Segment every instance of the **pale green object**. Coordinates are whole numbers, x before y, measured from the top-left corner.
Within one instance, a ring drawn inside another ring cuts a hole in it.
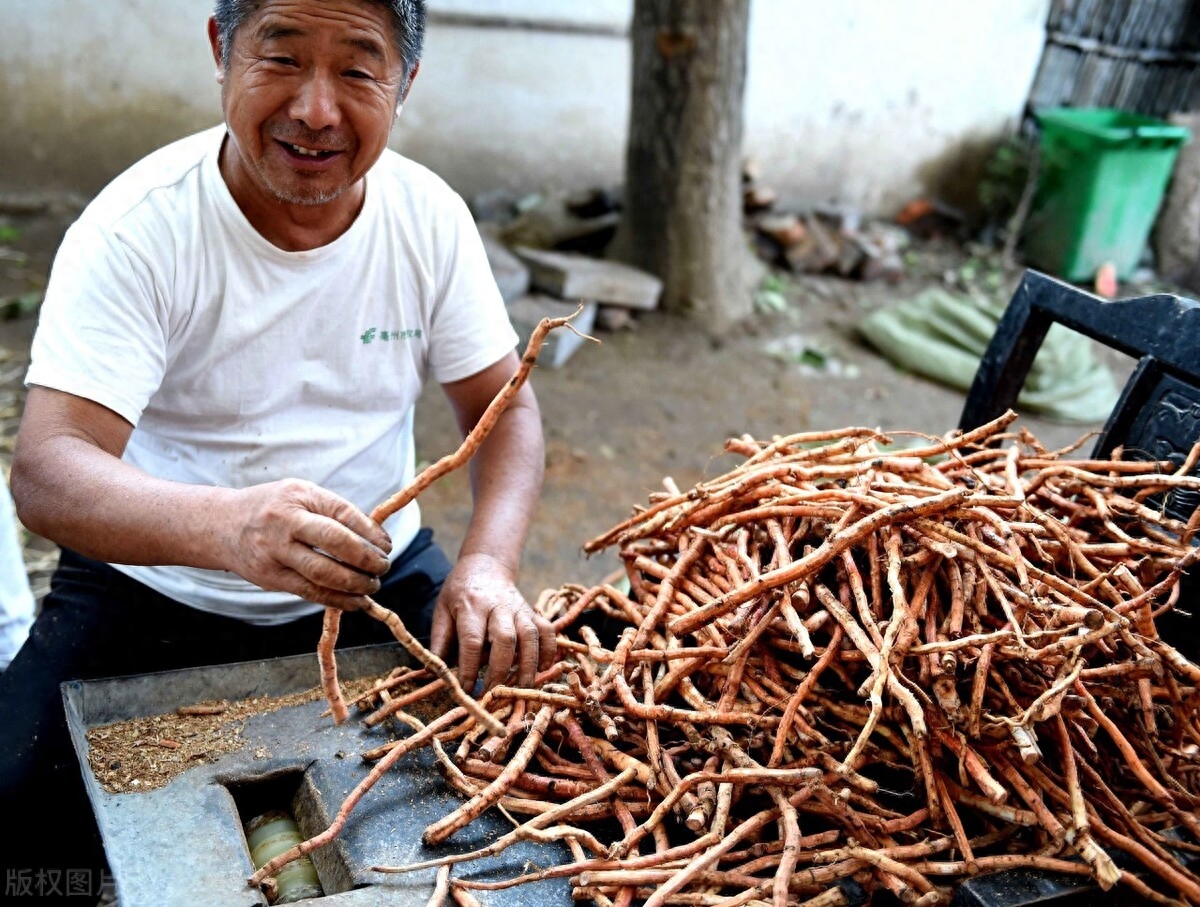
[[[869,315],[858,325],[862,335],[897,366],[963,390],[969,389],[983,354],[1006,306],[980,297],[958,295],[934,288]],[[1017,399],[1017,407],[1065,422],[1091,423],[1105,421],[1118,400],[1119,390],[1109,370],[1094,357],[1092,340],[1057,323],[1048,332]]]
[[[270,811],[250,821],[246,826],[246,837],[253,865],[257,871],[275,857],[286,852],[303,841],[295,821],[286,812]],[[275,876],[277,891],[276,897],[269,902],[273,905],[289,904],[304,899],[322,897],[324,893],[314,865],[308,856],[304,855],[283,867]]]

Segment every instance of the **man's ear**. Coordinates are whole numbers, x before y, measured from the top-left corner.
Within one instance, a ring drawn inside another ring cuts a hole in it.
[[[219,31],[214,17],[209,17],[207,24],[207,32],[210,45],[216,65],[216,79],[218,83],[223,83],[225,67]]]
[[[400,108],[406,100],[420,68],[420,60],[411,68],[408,74],[406,85],[397,107],[397,115]]]

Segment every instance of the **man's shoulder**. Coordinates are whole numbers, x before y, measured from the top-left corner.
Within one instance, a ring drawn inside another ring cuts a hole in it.
[[[385,194],[395,199],[403,199],[416,206],[432,205],[437,206],[462,203],[461,197],[444,179],[427,167],[391,149],[386,149],[371,173],[378,178]]]
[[[81,216],[80,221],[112,226],[139,209],[161,205],[178,213],[183,205],[181,196],[199,191],[199,170],[204,160],[219,144],[224,127],[218,126],[173,141],[148,154],[116,177],[96,195]]]

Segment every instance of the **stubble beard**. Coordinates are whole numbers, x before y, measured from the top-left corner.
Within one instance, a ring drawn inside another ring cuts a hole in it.
[[[257,169],[264,184],[277,199],[283,203],[306,206],[318,206],[332,201],[340,196],[349,187],[340,187],[328,190],[318,186],[305,187],[285,184],[278,180],[261,165]]]

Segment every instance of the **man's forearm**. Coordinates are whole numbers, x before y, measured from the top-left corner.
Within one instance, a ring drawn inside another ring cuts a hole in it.
[[[91,557],[108,562],[143,565],[178,565],[229,571],[266,590],[287,592],[312,602],[348,609],[362,608],[379,587],[391,543],[383,529],[347,501],[308,481],[287,479],[241,489],[182,484],[151,477],[77,436],[60,436],[37,446],[37,457],[18,455],[14,460],[14,496],[19,495],[19,514],[31,530]]]
[[[60,437],[40,444],[38,450],[19,453],[13,464],[12,489],[21,521],[34,533],[93,558],[116,563],[151,565],[172,564],[221,569],[222,515],[227,509],[230,490],[177,483],[154,478],[80,438]]]
[[[538,408],[532,393],[518,396],[504,413],[472,459],[470,469],[473,504],[472,516],[460,552],[460,558],[469,555],[485,555],[505,563],[515,578],[541,490],[544,468],[544,445]]]
[[[530,606],[516,585],[521,555],[540,493],[544,466],[544,448],[538,406],[531,390],[525,386],[505,410],[471,460],[472,516],[455,566],[443,586],[433,620],[430,644],[433,651],[449,658],[452,640],[457,637],[458,670],[463,684],[472,689],[486,658],[488,684],[503,683],[514,666],[517,670],[517,684],[532,684],[537,669],[547,670],[557,653],[553,626]],[[473,424],[470,419],[459,419],[465,433]]]

